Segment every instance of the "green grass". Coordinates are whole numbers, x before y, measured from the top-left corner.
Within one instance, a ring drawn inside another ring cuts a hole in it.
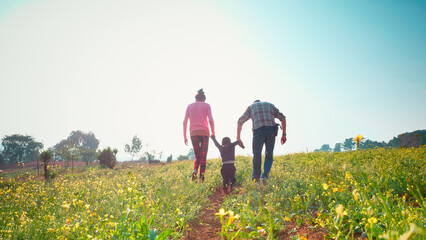
[[[404,234],[419,239],[425,238],[426,216],[425,206],[426,185],[425,177],[426,147],[415,149],[380,149],[354,152],[293,154],[275,157],[270,177],[266,186],[251,182],[251,157],[236,157],[237,184],[242,187],[224,200],[222,218],[224,226],[219,234],[230,239],[278,239],[289,223],[306,224],[313,229],[325,229],[328,233],[327,237],[335,239],[349,239],[362,234],[370,239],[382,237],[397,239]],[[203,184],[190,182],[193,161],[177,162],[162,166],[149,167],[145,165],[113,170],[93,168],[81,173],[65,175],[50,181],[35,181],[32,174],[27,181],[16,181],[12,178],[2,179],[0,191],[2,202],[0,209],[0,239],[155,239],[182,239],[187,228],[187,222],[197,218],[201,209],[208,205],[208,197],[221,185],[220,159],[209,159],[207,165],[206,180]],[[296,240],[299,236],[293,233]]]
[[[243,185],[247,193],[230,197],[223,205],[226,210],[232,210],[240,215],[239,226],[244,228],[246,233],[240,233],[241,237],[266,238],[271,239],[276,238],[285,227],[290,219],[298,224],[305,223],[314,228],[325,228],[328,232],[328,237],[335,239],[349,239],[361,234],[369,239],[390,236],[391,240],[405,233],[414,235],[418,232],[424,231],[426,222],[425,200],[426,190],[425,174],[426,170],[426,146],[418,149],[383,149],[338,153],[317,153],[285,155],[275,158],[272,172],[266,188],[243,180]],[[244,159],[238,159],[237,170],[246,180],[250,167],[250,162]]]

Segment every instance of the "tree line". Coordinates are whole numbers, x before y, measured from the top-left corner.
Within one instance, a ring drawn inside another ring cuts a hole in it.
[[[1,139],[0,154],[0,167],[4,168],[9,167],[22,166],[26,163],[46,159],[47,162],[52,161],[64,161],[67,170],[70,166],[73,170],[74,162],[79,161],[84,161],[88,166],[90,162],[98,161],[102,164],[104,162],[106,166],[110,167],[115,165],[116,159],[117,149],[106,148],[102,150],[98,149],[100,141],[95,136],[93,132],[85,132],[79,130],[71,132],[69,136],[48,149],[43,151],[44,145],[31,136],[17,134],[7,135]],[[162,151],[158,152],[154,150],[141,152],[143,146],[142,141],[139,137],[134,136],[130,144],[124,145],[124,151],[132,157],[132,161],[136,157],[142,161],[148,161],[162,158]],[[193,149],[186,155],[182,155],[178,156],[177,160],[194,159]],[[172,154],[166,158],[168,162],[172,161]],[[47,150],[51,154],[45,153],[40,155]]]
[[[92,132],[86,133],[82,131],[72,131],[69,136],[53,146],[47,149],[52,155],[52,159],[55,161],[65,161],[66,168],[71,163],[75,161],[84,161],[87,165],[97,159],[99,141]],[[8,135],[1,139],[1,143],[2,149],[0,149],[0,166],[15,165],[19,166],[29,162],[39,160],[40,154],[44,147],[43,143],[36,141],[34,137],[26,135],[14,134],[12,135]]]
[[[136,134],[132,139],[131,143],[130,144],[126,144],[124,149],[126,153],[132,156],[131,160],[133,161],[136,157],[140,161],[151,161],[161,159],[163,155],[162,151],[158,152],[154,150],[148,151],[141,153],[141,150],[143,146],[142,141]],[[187,155],[179,155],[177,158],[178,162],[179,161],[190,159],[195,159],[195,154],[192,148],[191,148],[188,153]],[[171,162],[174,156],[170,155],[167,158],[167,162]]]
[[[426,141],[426,130],[417,130],[412,132],[408,132],[401,134],[387,142],[382,141],[382,142],[375,141],[367,139],[361,139],[358,149],[388,148],[411,147],[419,147],[425,145]],[[356,144],[353,138],[346,138],[343,143],[336,143],[334,147],[335,148],[331,148],[329,144],[324,144],[318,149],[313,150],[319,152],[334,152],[351,151],[356,149]]]

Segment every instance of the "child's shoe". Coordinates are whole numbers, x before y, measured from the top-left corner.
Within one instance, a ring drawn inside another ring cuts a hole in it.
[[[229,195],[229,192],[227,188],[225,186],[223,189],[223,193],[227,195]]]
[[[192,181],[196,181],[197,179],[197,172],[195,169],[192,174]]]
[[[204,173],[202,174],[200,174],[200,182],[203,183],[205,179],[204,178]]]

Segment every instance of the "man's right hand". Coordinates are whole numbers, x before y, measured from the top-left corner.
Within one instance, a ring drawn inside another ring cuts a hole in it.
[[[281,144],[283,145],[287,140],[286,136],[282,136],[281,139]]]
[[[188,139],[186,137],[184,140],[185,145],[189,146],[188,145]]]

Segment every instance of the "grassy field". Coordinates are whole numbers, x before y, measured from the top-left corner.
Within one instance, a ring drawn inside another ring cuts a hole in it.
[[[281,239],[286,231],[292,239],[306,239],[294,229],[286,229],[290,226],[307,225],[312,229],[325,230],[329,239],[349,239],[359,237],[370,239],[425,239],[426,209],[426,147],[412,149],[380,149],[339,153],[302,153],[275,157],[270,178],[265,186],[250,181],[251,169],[251,159],[247,157],[236,157],[237,183],[241,186],[223,202],[223,210],[217,212],[217,217],[222,219],[222,231],[217,233],[227,239]],[[175,162],[171,164],[155,166],[139,165],[120,167],[114,170],[89,168],[84,172],[60,176],[50,181],[35,180],[35,175],[28,173],[25,177],[26,181],[14,180],[20,176],[3,173],[0,191],[1,206],[0,211],[0,239],[181,239],[185,237],[188,221],[194,220],[208,203],[208,197],[221,185],[220,159],[210,159],[207,164],[206,179],[205,183],[190,182],[193,161]]]

